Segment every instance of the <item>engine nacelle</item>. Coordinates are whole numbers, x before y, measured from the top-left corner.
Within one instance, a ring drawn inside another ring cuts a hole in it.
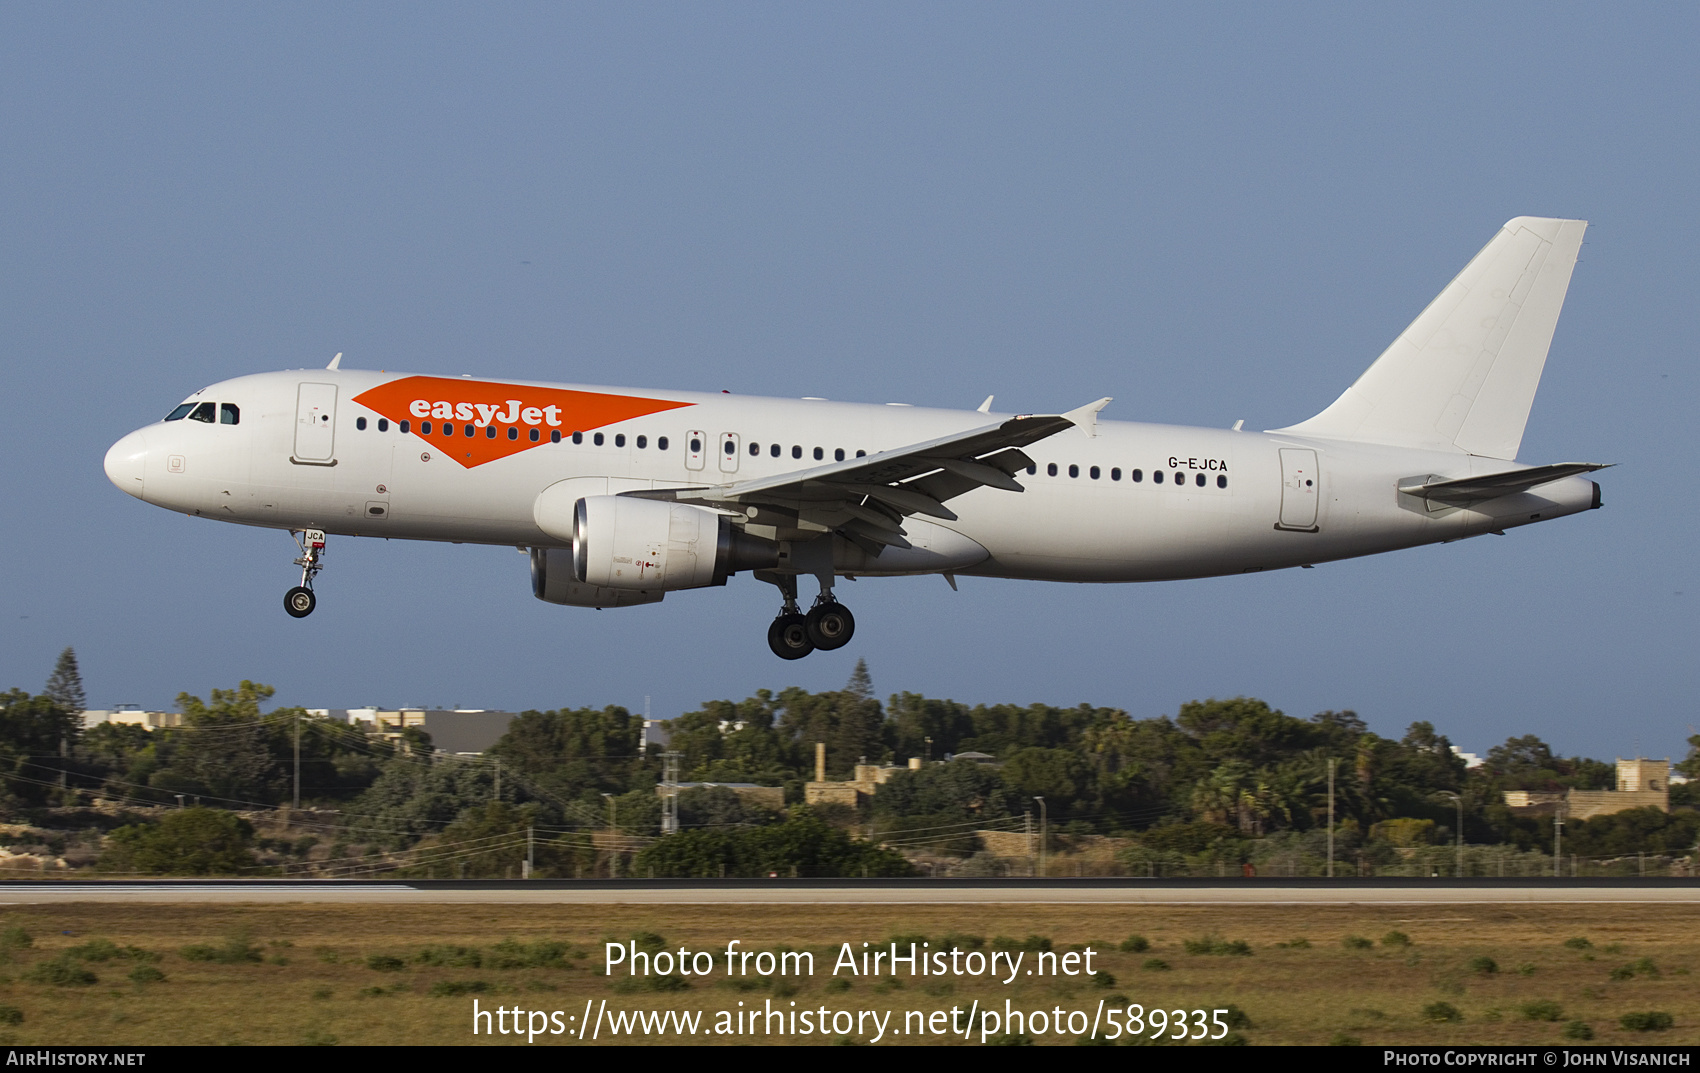
[[[672,502],[621,496],[592,496],[576,501],[572,533],[574,576],[579,582],[601,588],[661,592],[725,584],[727,577],[740,570],[771,568],[778,563],[778,543],[751,536],[732,524],[730,517],[705,508]]]
[[[661,602],[664,597],[664,592],[606,588],[581,583],[574,575],[571,549],[557,548],[531,548],[530,553],[533,593],[538,599],[555,604],[598,608],[621,607]]]

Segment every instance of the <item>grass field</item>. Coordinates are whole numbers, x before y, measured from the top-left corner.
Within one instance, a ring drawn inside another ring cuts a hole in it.
[[[472,1006],[559,1010],[571,1028],[589,1001],[610,1010],[661,1009],[716,1011],[763,1005],[854,1010],[930,1011],[972,1006],[1094,1012],[1100,1004],[1189,1009],[1235,1006],[1246,1015],[1233,1035],[1251,1044],[1571,1044],[1590,1031],[1593,1043],[1700,1043],[1700,944],[1693,909],[1636,906],[1400,907],[808,907],[338,906],[17,906],[0,913],[0,1042],[12,1044],[468,1044],[486,1040],[472,1035]],[[896,934],[975,940],[1046,938],[1057,951],[1091,943],[1104,978],[1019,978],[1008,987],[985,979],[831,976],[840,943],[885,942]],[[671,980],[672,991],[622,976],[602,977],[603,940],[658,934],[669,948],[707,949],[718,954],[712,975]],[[727,978],[722,951],[733,937],[750,949],[813,949],[816,975],[801,979]],[[571,1035],[543,1035],[532,1046],[580,1043]],[[1074,1044],[1078,1036],[1049,1032],[1035,1042]],[[770,1042],[842,1042],[832,1033]],[[696,1042],[762,1042],[763,1038],[708,1036]],[[1148,950],[1120,949],[1134,934],[1146,938]],[[524,1037],[496,1035],[490,1042],[526,1046]],[[888,1036],[884,1042],[952,1041]],[[673,1032],[649,1041],[682,1042]]]

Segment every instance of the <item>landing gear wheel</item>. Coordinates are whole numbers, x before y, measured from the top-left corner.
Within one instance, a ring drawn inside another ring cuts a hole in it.
[[[851,640],[855,626],[854,618],[847,608],[835,602],[816,605],[807,616],[807,633],[815,648],[825,651],[841,648]]]
[[[284,598],[285,611],[294,618],[303,618],[311,614],[316,605],[316,598],[312,590],[301,586],[289,589]]]
[[[768,642],[772,651],[782,659],[791,660],[800,659],[810,654],[817,647],[812,640],[808,622],[804,615],[793,613],[779,615],[768,628]]]

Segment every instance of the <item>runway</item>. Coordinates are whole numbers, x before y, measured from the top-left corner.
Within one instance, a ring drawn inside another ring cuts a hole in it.
[[[0,904],[139,903],[287,904],[291,903],[396,904],[759,905],[1165,905],[1174,906],[1599,904],[1700,906],[1700,879],[1544,879],[1155,880],[1151,879],[864,880],[804,879],[509,881],[204,881],[0,882]]]

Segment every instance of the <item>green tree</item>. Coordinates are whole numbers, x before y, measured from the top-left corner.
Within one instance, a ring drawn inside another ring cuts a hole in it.
[[[807,808],[795,808],[785,822],[765,827],[711,829],[681,832],[661,839],[635,856],[633,874],[661,877],[757,877],[769,875],[812,877],[903,876],[916,875],[913,866],[899,854],[853,837],[827,824]]]
[[[157,823],[125,826],[113,832],[98,864],[102,871],[178,875],[252,874],[257,868],[252,850],[253,828],[247,821],[227,811],[197,807],[170,812]]]
[[[63,711],[72,716],[81,716],[86,709],[86,697],[74,650],[68,646],[61,654],[42,692]]]

